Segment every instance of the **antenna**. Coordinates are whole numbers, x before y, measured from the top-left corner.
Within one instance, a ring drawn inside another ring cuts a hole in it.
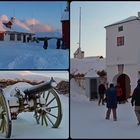
[[[32,18],[33,22],[31,26],[31,31],[34,32],[35,19],[34,18],[34,13],[32,13]]]
[[[13,15],[15,18],[15,7],[13,10]]]
[[[70,10],[70,6],[68,1],[67,0],[67,5],[66,10],[69,11]]]
[[[80,6],[80,10],[79,21],[79,48],[81,48],[81,8]]]

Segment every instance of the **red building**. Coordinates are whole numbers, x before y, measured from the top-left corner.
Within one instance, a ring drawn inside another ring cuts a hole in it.
[[[69,4],[67,4],[67,6],[61,19],[62,25],[62,33],[63,43],[65,44],[63,44],[66,49],[69,49],[70,47],[70,26],[69,11]]]

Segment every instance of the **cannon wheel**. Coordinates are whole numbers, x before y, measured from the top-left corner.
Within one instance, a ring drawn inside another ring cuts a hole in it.
[[[6,138],[10,138],[11,134],[12,125],[11,120],[11,115],[8,103],[3,94],[3,92],[1,88],[0,90],[0,132],[4,133],[6,137]]]
[[[35,116],[37,123],[37,124],[41,123],[41,125],[46,124],[46,126],[51,126],[53,128],[58,128],[61,122],[62,118],[62,109],[60,99],[56,90],[55,89],[51,89],[45,92],[41,95],[41,98],[45,99],[45,103],[39,110],[35,111]]]

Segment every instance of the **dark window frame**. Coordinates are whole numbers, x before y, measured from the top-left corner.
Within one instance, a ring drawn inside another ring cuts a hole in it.
[[[121,37],[117,37],[117,46],[124,46],[124,36],[119,36]]]
[[[118,28],[118,32],[124,31],[123,30],[123,26],[119,26]]]
[[[21,34],[17,34],[17,41],[21,41]]]
[[[11,34],[10,35],[10,41],[15,41],[15,34],[13,33]]]

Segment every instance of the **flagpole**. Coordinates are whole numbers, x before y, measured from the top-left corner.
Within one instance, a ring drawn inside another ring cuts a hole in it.
[[[79,21],[79,48],[81,48],[81,8],[80,6],[80,10]]]

